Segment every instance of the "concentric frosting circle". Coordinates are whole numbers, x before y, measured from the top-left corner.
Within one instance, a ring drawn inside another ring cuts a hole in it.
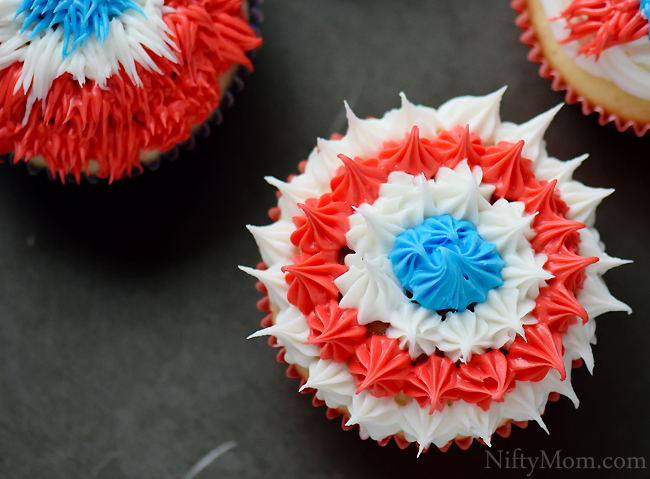
[[[354,308],[359,311],[358,320],[363,324],[382,319],[390,324],[387,335],[399,339],[401,347],[408,350],[413,358],[423,353],[432,354],[437,347],[455,361],[459,359],[468,360],[472,353],[483,353],[489,348],[498,349],[514,339],[517,333],[523,334],[523,325],[535,321],[527,315],[532,311],[539,286],[553,276],[541,267],[547,261],[544,253],[536,254],[528,240],[534,234],[529,224],[534,217],[525,212],[523,203],[499,199],[491,205],[489,201],[495,189],[494,185],[482,183],[482,169],[470,170],[467,161],[461,161],[453,170],[443,166],[431,180],[397,171],[390,174],[386,183],[381,186],[378,199],[371,205],[364,203],[349,218],[350,229],[347,234],[347,243],[354,252],[345,259],[349,270],[336,279],[335,283],[343,295],[340,304],[342,308]],[[434,311],[425,311],[413,304],[403,291],[397,292],[393,284],[401,286],[386,258],[393,247],[395,238],[404,231],[421,224],[425,218],[448,214],[457,219],[472,221],[482,238],[497,245],[497,251],[505,261],[501,274],[506,284],[489,292],[486,302],[477,305],[474,311],[449,312],[445,321]],[[369,293],[365,286],[371,281],[382,282],[376,289],[384,294],[383,301]],[[461,329],[461,324],[472,323],[476,331],[470,339]],[[383,293],[395,289],[395,294]],[[381,306],[386,303],[385,311]]]
[[[499,121],[500,91],[485,97],[463,97],[452,100],[436,110],[411,104],[402,96],[402,106],[379,119],[360,120],[348,109],[349,130],[341,140],[319,141],[301,174],[286,182],[268,178],[282,192],[270,226],[250,228],[260,248],[265,267],[256,270],[242,268],[260,280],[272,306],[261,304],[274,314],[254,336],[271,335],[284,350],[284,360],[303,371],[303,390],[310,390],[330,408],[344,412],[348,425],[359,425],[360,435],[383,442],[392,436],[418,444],[421,452],[432,444],[443,449],[450,441],[477,437],[489,445],[491,434],[510,421],[539,421],[549,395],[564,394],[578,404],[570,383],[571,362],[583,359],[591,371],[594,317],[608,310],[630,310],[609,294],[599,275],[622,262],[604,254],[593,226],[595,207],[611,190],[588,188],[570,177],[583,158],[563,163],[547,155],[542,137],[557,108],[519,126]],[[412,302],[396,278],[388,257],[399,234],[441,214],[472,222],[484,240],[493,241],[503,261],[503,284],[490,290],[485,301],[471,310],[436,313]]]

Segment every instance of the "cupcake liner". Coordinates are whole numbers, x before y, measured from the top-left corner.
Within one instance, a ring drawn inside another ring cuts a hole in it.
[[[175,161],[180,155],[182,151],[191,151],[195,148],[197,139],[203,139],[209,136],[213,128],[222,124],[224,111],[234,106],[236,96],[245,88],[245,80],[251,73],[250,69],[241,65],[226,89],[223,93],[218,106],[209,116],[205,122],[194,126],[189,139],[176,145],[170,149],[159,154],[156,158],[145,163],[139,163],[138,167],[134,168],[128,178],[135,178],[140,176],[146,171],[156,171],[164,161]],[[60,181],[59,176],[54,176],[48,167],[38,167],[27,161],[16,161],[13,152],[6,155],[0,155],[0,162],[6,162],[14,166],[23,165],[30,176],[36,176],[44,172],[50,181]],[[258,8],[264,0],[249,0],[249,25],[258,37],[262,36],[259,28],[264,19],[263,12]],[[102,178],[82,172],[81,178],[91,184],[97,184]],[[69,173],[65,178],[65,183],[77,183],[73,174]],[[246,56],[252,60],[256,55],[257,50],[246,51]]]
[[[559,72],[555,70],[545,57],[533,26],[530,21],[529,13],[526,7],[526,0],[512,0],[511,7],[519,14],[515,22],[518,27],[524,31],[520,37],[521,42],[531,48],[527,56],[528,60],[540,64],[539,75],[543,78],[551,80],[551,88],[555,91],[566,91],[565,102],[569,104],[580,104],[582,113],[587,116],[593,113],[598,113],[598,124],[603,125],[613,123],[618,131],[623,132],[631,128],[637,136],[642,137],[650,128],[650,123],[640,123],[633,120],[623,120],[615,114],[609,113],[602,107],[593,103],[587,98],[579,94],[572,86],[567,83]]]

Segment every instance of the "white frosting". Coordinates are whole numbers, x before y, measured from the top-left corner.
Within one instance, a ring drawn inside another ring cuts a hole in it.
[[[479,221],[479,214],[490,209],[489,199],[494,191],[495,187],[489,184],[481,185],[482,171],[479,167],[470,172],[467,161],[463,159],[453,171],[448,168],[440,168],[434,181],[429,183],[432,196],[436,199],[435,203],[441,214],[447,214],[458,220],[465,219],[477,225]]]
[[[631,261],[609,256],[604,251],[604,245],[600,241],[598,232],[592,228],[584,228],[579,231],[581,243],[580,244],[580,254],[583,256],[594,256],[599,258],[599,262],[587,266],[586,270],[590,275],[599,274],[603,274],[610,269],[625,264],[631,263]]]
[[[395,240],[406,228],[401,225],[400,210],[399,211],[400,198],[389,198],[382,202],[377,201],[372,205],[364,204],[357,208],[355,213],[349,219],[351,232],[347,236],[348,245],[356,252],[374,252],[374,256],[388,254],[394,246]]]
[[[277,188],[283,194],[279,200],[278,205],[281,210],[281,219],[291,222],[292,217],[301,215],[302,211],[297,203],[303,203],[309,198],[318,197],[326,191],[316,183],[312,175],[304,174],[293,178],[291,182],[284,182],[273,177],[265,177],[266,181]]]
[[[328,407],[333,408],[344,406],[349,408],[356,391],[354,383],[351,379],[346,363],[338,363],[332,360],[321,360],[310,363],[309,367],[309,377],[307,381],[301,389],[312,388],[317,388],[316,396],[321,400],[326,401]]]
[[[267,226],[258,227],[250,225],[246,226],[253,235],[258,246],[263,260],[267,265],[276,264],[286,265],[291,263],[290,259],[292,255],[296,254],[300,251],[291,242],[287,242],[286,238],[291,235],[295,228],[294,224],[289,220],[284,220],[280,220]]]
[[[259,270],[242,266],[239,266],[241,270],[255,277],[264,284],[267,290],[270,301],[281,309],[285,309],[289,306],[289,302],[287,300],[287,295],[289,287],[285,280],[285,275],[281,270],[282,264],[278,263],[265,270]]]
[[[494,131],[497,130],[501,123],[499,111],[501,99],[507,87],[504,87],[499,90],[483,97],[465,96],[452,99],[439,107],[438,112],[438,119],[443,129],[449,129],[459,126],[469,125],[471,132],[479,136],[484,143],[492,143]],[[421,136],[426,136],[421,130]]]
[[[580,320],[569,327],[567,333],[563,337],[563,344],[569,353],[564,355],[571,360],[583,359],[590,373],[593,373],[594,362],[591,344],[596,344],[595,332],[596,324],[595,319],[591,318],[585,325]]]
[[[586,223],[587,226],[593,226],[595,219],[595,211],[597,207],[603,199],[613,193],[614,189],[588,187],[577,181],[568,181],[562,185],[562,199],[570,205],[570,217],[576,221]]]
[[[408,302],[389,312],[384,321],[389,322],[391,326],[387,331],[387,336],[397,339],[401,348],[408,351],[412,358],[416,358],[423,353],[428,355],[434,353],[440,341],[439,329],[442,322],[440,316],[434,312]]]
[[[275,324],[269,327],[250,335],[248,339],[255,337],[266,336],[271,335],[276,337],[278,344],[286,348],[286,353],[285,358],[288,363],[297,364],[308,369],[312,363],[318,360],[320,350],[317,346],[305,343],[308,339],[310,329],[304,316],[295,306],[290,305],[284,309],[281,309],[275,318]]]
[[[386,256],[380,256],[364,259],[361,255],[353,254],[347,256],[345,262],[349,270],[334,281],[343,295],[340,304],[341,308],[354,308],[358,310],[358,320],[360,324],[367,324],[374,321],[386,321],[387,316],[396,309],[405,304],[409,304],[409,300],[405,296],[398,281],[393,272],[391,263]]]
[[[17,62],[24,62],[20,78],[16,85],[16,91],[22,86],[24,92],[29,92],[26,119],[29,115],[33,103],[39,99],[44,100],[54,80],[67,72],[82,86],[86,80],[94,80],[101,87],[105,87],[107,79],[122,68],[136,85],[142,85],[136,70],[136,62],[149,70],[160,71],[145,49],[176,63],[173,51],[179,49],[170,37],[170,32],[161,15],[173,10],[164,6],[164,0],[134,0],[147,17],[133,9],[128,9],[110,21],[108,35],[103,44],[92,34],[63,60],[63,28],[46,28],[30,40],[35,23],[20,34],[27,11],[15,18],[21,0],[3,0],[0,4],[0,71]]]
[[[495,244],[500,254],[512,254],[521,249],[529,247],[528,240],[534,236],[534,232],[530,226],[532,216],[524,213],[524,204],[520,202],[509,202],[504,199],[499,199],[495,203],[485,210],[480,213],[478,222],[481,226],[480,234],[483,240],[490,242]]]
[[[377,320],[390,321],[389,333],[413,356],[434,351],[436,347],[465,358],[495,344],[506,343],[523,331],[523,325],[536,322],[530,313],[540,285],[551,276],[542,267],[547,257],[535,254],[529,244],[531,216],[525,214],[521,204],[498,200],[492,205],[487,201],[494,187],[480,184],[481,172],[471,171],[463,161],[454,171],[443,167],[433,180],[393,172],[372,205],[361,205],[350,218],[349,242],[356,252],[345,257],[349,270],[335,281],[343,296],[341,307],[356,307],[361,324]],[[432,413],[412,399],[402,406],[392,398],[376,398],[365,390],[358,393],[347,365],[318,358],[318,349],[304,343],[309,333],[305,316],[283,298],[276,304],[281,309],[274,325],[251,336],[274,335],[287,349],[286,360],[309,368],[309,379],[304,387],[317,388],[316,396],[332,408],[346,407],[350,415],[348,424],[358,424],[361,437],[379,440],[401,431],[408,441],[418,441],[420,452],[431,445],[442,447],[458,436],[480,437],[489,445],[491,435],[508,418],[516,421],[535,420],[546,430],[541,418],[549,393],[559,392],[579,404],[571,386],[571,360],[582,358],[591,372],[593,366],[594,320],[572,325],[563,337],[566,378],[563,382],[558,372],[552,369],[540,382],[517,382],[515,389],[505,395],[503,402],[493,402],[487,412],[476,405],[458,401]],[[569,218],[593,218],[593,210],[604,195],[602,190],[576,188],[570,175],[585,157],[562,163],[547,155],[542,137],[557,108],[543,114],[522,125],[500,122],[498,113],[502,90],[482,98],[466,97],[450,101],[437,110],[410,104],[402,94],[402,107],[387,113],[382,119],[360,120],[349,111],[350,127],[347,135],[340,140],[320,140],[309,158],[305,173],[288,182],[271,181],[284,193],[279,203],[283,223],[268,232],[252,229],[265,258],[271,261],[268,272],[246,270],[264,282],[273,298],[286,293],[277,272],[280,266],[291,262],[290,231],[287,221],[300,212],[295,203],[330,191],[329,184],[341,163],[335,156],[340,153],[350,156],[378,154],[385,140],[401,141],[416,124],[422,137],[431,138],[443,128],[470,121],[470,131],[480,135],[484,143],[525,138],[524,155],[534,162],[537,179],[556,180],[562,199],[569,205]],[[442,322],[436,313],[414,305],[404,296],[387,257],[392,237],[429,216],[445,213],[461,219],[475,219],[480,234],[496,244],[499,254],[508,262],[503,271],[504,286],[491,290],[485,302]],[[624,262],[606,255],[594,229],[581,229],[580,255],[599,257],[601,261],[586,268],[585,287],[578,297],[592,316],[608,310],[630,310],[610,295],[599,275]]]
[[[535,161],[547,157],[546,148],[546,144],[543,138],[546,130],[555,116],[561,108],[563,104],[560,104],[555,107],[520,125],[508,122],[501,123],[498,129],[495,133],[494,142],[507,141],[513,143],[523,139],[525,143],[521,153],[523,157]]]
[[[629,43],[615,46],[602,51],[597,62],[594,55],[587,57],[577,53],[582,44],[579,40],[574,41],[560,46],[570,59],[580,68],[593,75],[613,82],[624,91],[639,98],[650,99],[650,43],[647,36]],[[558,41],[567,37],[569,31],[565,29],[567,23],[564,18],[559,18],[560,13],[571,4],[571,0],[541,0],[546,16],[550,19],[555,18],[559,19],[550,22],[551,31]]]

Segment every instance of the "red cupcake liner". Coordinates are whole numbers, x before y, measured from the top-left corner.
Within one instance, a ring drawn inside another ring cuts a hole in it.
[[[526,0],[512,0],[511,7],[520,14],[514,23],[525,32],[520,36],[521,42],[531,48],[527,56],[530,61],[540,64],[539,75],[544,78],[552,81],[551,88],[555,91],[566,91],[565,102],[569,104],[580,104],[582,113],[587,116],[593,113],[598,113],[598,124],[605,125],[612,122],[620,133],[631,128],[637,136],[642,137],[650,128],[650,123],[639,123],[633,120],[623,120],[615,114],[608,113],[603,107],[594,104],[587,98],[581,95],[570,85],[565,80],[560,73],[555,70],[543,54],[542,48],[538,41],[536,33],[530,19],[526,6]]]

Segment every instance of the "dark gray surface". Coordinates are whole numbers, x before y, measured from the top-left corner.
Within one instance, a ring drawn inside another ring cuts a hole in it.
[[[23,168],[0,166],[0,478],[180,478],[209,451],[231,439],[239,444],[197,475],[197,479],[230,478],[525,477],[531,470],[486,468],[486,448],[475,443],[466,453],[454,447],[445,454],[432,450],[417,460],[414,446],[402,452],[392,443],[384,449],[325,418],[325,408],[312,408],[309,397],[297,394],[298,381],[287,378],[263,339],[245,341],[263,316],[254,306],[258,298],[253,279],[237,270],[237,264],[254,266],[260,258],[244,224],[267,224],[266,210],[274,204],[274,190],[263,181],[264,174],[285,178],[311,150],[316,138],[344,128],[343,99],[347,99],[359,116],[378,115],[399,105],[398,93],[403,90],[413,102],[436,106],[455,95],[487,93],[508,84],[502,107],[502,118],[519,123],[563,101],[537,73],[537,66],[526,60],[527,48],[519,43],[514,13],[506,1],[274,0],[263,4],[265,45],[255,60],[256,70],[222,126],[176,162],[163,164],[159,171],[111,185],[64,185],[28,175]],[[606,274],[611,291],[634,308],[635,314],[610,313],[599,318],[595,374],[591,378],[584,368],[575,373],[574,385],[582,405],[576,411],[567,398],[549,405],[544,418],[552,434],[548,436],[534,423],[526,431],[515,429],[509,439],[494,438],[493,453],[511,454],[518,447],[526,456],[561,453],[563,457],[643,456],[650,467],[648,395],[650,382],[648,303],[650,286],[648,166],[649,138],[640,139],[597,124],[595,117],[584,117],[576,106],[565,106],[547,133],[549,153],[566,160],[588,151],[592,155],[575,176],[588,185],[618,188],[599,208],[597,225],[610,254],[636,261]],[[647,470],[591,471],[597,477],[649,477]],[[552,470],[555,477],[585,477],[585,470]],[[548,477],[548,469],[533,473],[533,477]]]

